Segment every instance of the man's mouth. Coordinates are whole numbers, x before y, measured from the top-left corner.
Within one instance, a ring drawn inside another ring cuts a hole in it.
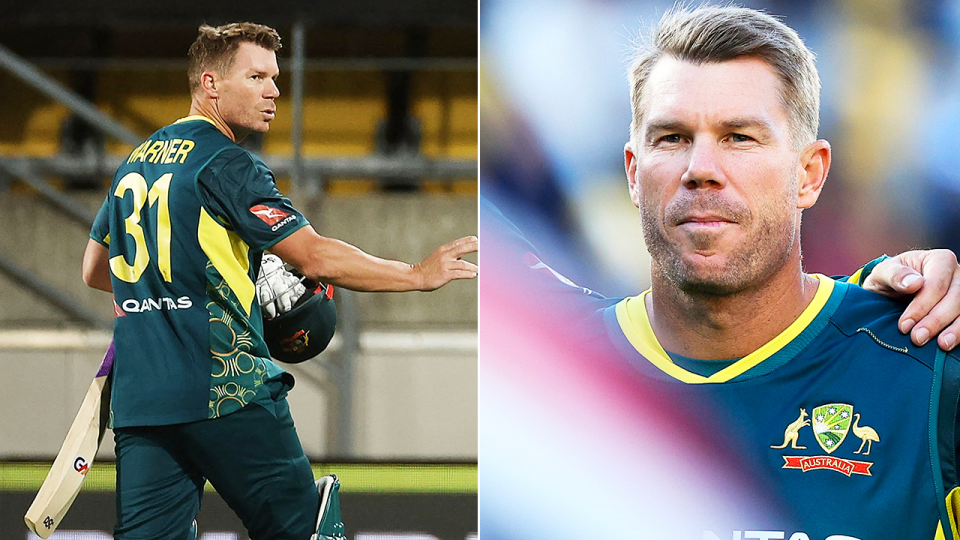
[[[736,223],[735,221],[716,214],[691,214],[680,218],[677,223],[678,226],[687,226],[693,228],[718,227]]]

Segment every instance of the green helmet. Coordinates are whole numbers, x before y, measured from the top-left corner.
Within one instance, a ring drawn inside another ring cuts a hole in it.
[[[264,337],[271,354],[275,359],[287,363],[300,363],[315,357],[327,347],[335,332],[337,320],[332,285],[317,284],[308,280],[303,283],[307,288],[306,292],[299,298],[290,311],[282,313],[271,319],[264,319]]]

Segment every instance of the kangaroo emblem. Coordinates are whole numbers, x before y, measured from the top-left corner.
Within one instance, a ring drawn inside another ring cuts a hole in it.
[[[780,449],[786,448],[788,443],[792,449],[806,449],[807,447],[797,445],[799,433],[799,431],[802,427],[810,425],[810,420],[805,418],[809,415],[808,414],[805,409],[801,408],[799,417],[794,421],[788,425],[784,433],[784,442],[780,445],[773,445],[769,448]]]

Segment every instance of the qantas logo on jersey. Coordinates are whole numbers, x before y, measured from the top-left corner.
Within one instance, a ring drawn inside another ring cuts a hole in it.
[[[732,540],[781,540],[785,539],[792,540],[813,540],[805,532],[796,532],[788,537],[786,531],[733,531]],[[722,537],[711,531],[704,531],[703,536],[703,540],[726,540],[727,537]],[[861,540],[857,538],[845,535],[830,535],[824,540]]]
[[[864,456],[870,455],[873,442],[880,442],[879,436],[873,428],[859,425],[861,413],[855,413],[852,405],[841,403],[829,403],[813,408],[813,418],[807,418],[808,414],[805,408],[801,408],[799,416],[785,428],[782,444],[769,446],[774,449],[789,449],[803,450],[809,447],[800,445],[800,436],[803,428],[809,426],[818,445],[827,455],[800,456],[786,455],[782,456],[785,462],[782,469],[798,469],[805,473],[814,470],[831,470],[844,474],[849,477],[853,474],[871,476],[870,468],[873,462],[848,459],[830,455],[840,447],[851,429],[855,437],[861,439],[860,447],[852,453]]]
[[[192,300],[187,296],[183,296],[176,299],[165,297],[139,299],[133,298],[124,300],[120,305],[123,311],[127,313],[140,313],[154,311],[167,311],[181,309],[188,309],[193,307]]]
[[[267,224],[271,226],[271,230],[275,231],[288,223],[297,220],[296,216],[290,214],[282,210],[262,205],[256,205],[250,208],[250,212]]]

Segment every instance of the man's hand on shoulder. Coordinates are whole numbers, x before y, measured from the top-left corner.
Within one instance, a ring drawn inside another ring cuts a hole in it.
[[[438,248],[420,263],[413,265],[415,271],[418,275],[419,285],[419,290],[430,291],[437,289],[456,279],[471,279],[477,277],[478,273],[477,265],[461,259],[466,254],[477,252],[478,248],[478,238],[474,236],[467,236],[443,245]]]
[[[960,266],[956,255],[948,249],[907,251],[883,261],[876,266],[863,283],[864,288],[891,297],[905,299],[912,298],[899,321],[899,327],[902,333],[910,333],[912,341],[918,345],[923,345],[939,333],[938,345],[945,350],[951,350],[956,346],[960,332]]]

